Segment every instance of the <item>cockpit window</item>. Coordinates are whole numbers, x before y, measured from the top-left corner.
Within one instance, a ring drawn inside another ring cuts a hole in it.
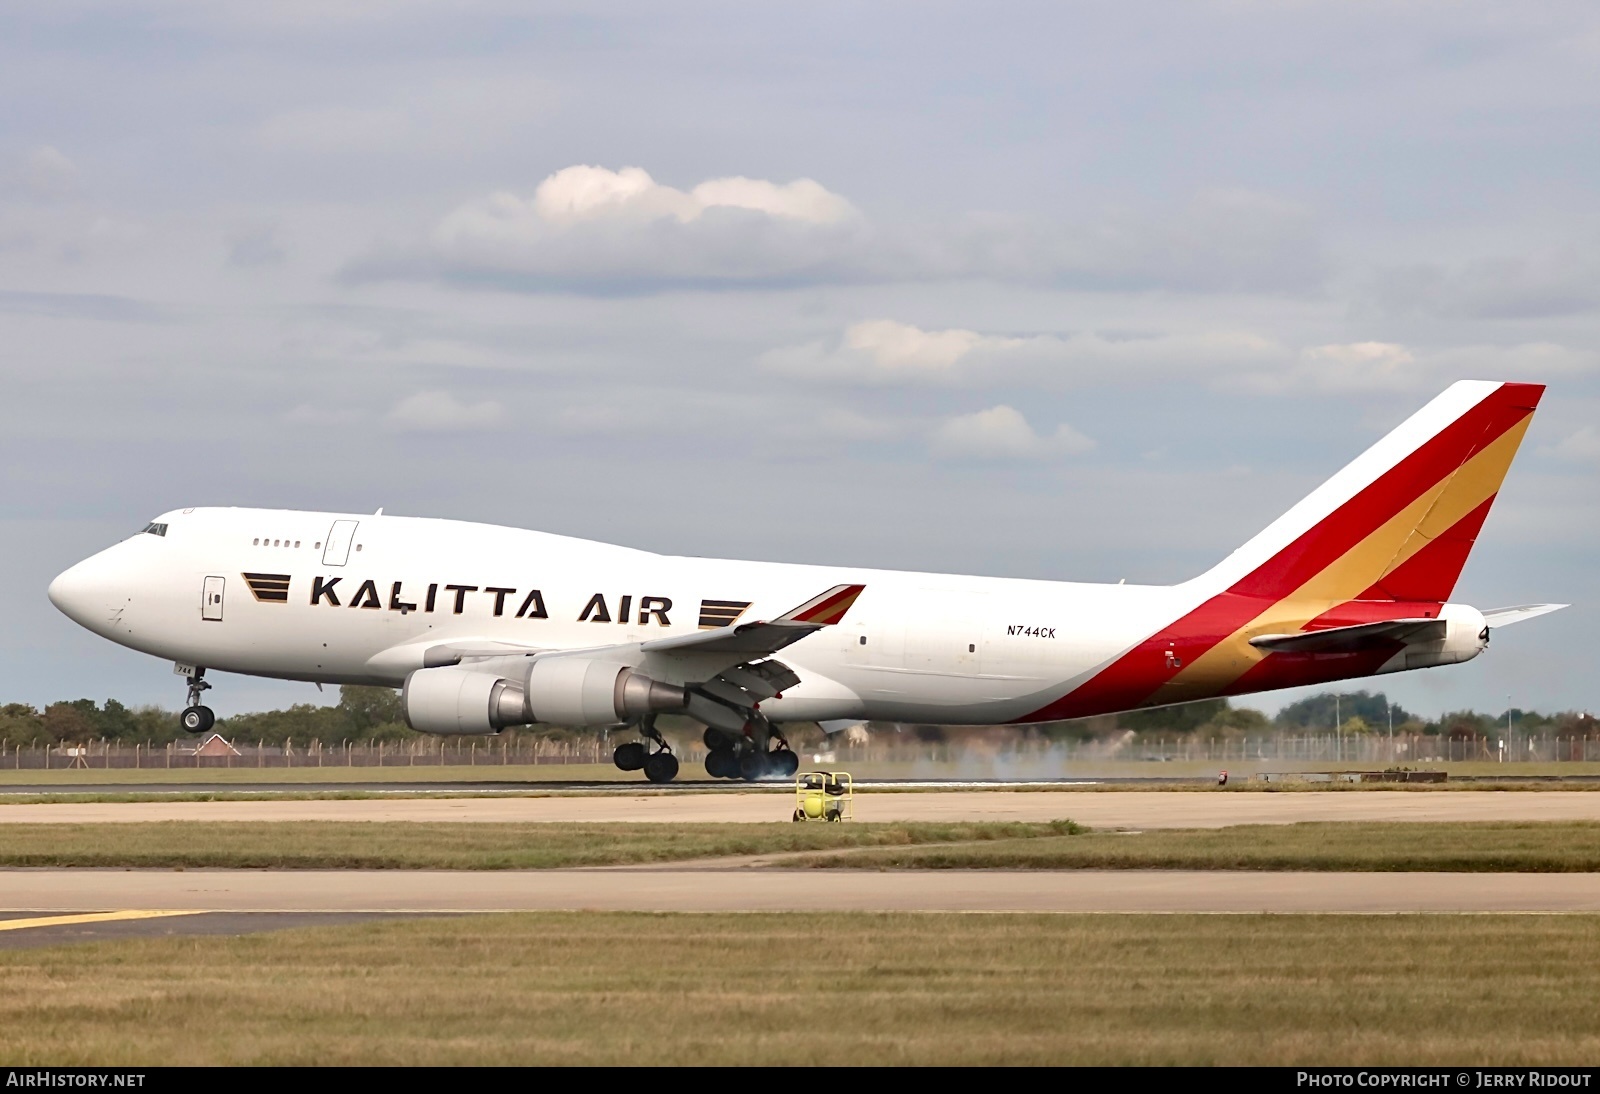
[[[165,523],[150,522],[143,530],[143,534],[150,534],[165,537],[169,526]]]

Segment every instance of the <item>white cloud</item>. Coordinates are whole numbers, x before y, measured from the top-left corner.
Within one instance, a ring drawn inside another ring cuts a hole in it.
[[[658,184],[642,168],[626,167],[617,173],[601,167],[578,165],[558,171],[540,183],[530,204],[507,192],[491,196],[497,218],[523,222],[530,212],[540,221],[554,224],[606,218],[648,220],[670,217],[685,224],[716,208],[744,209],[776,217],[817,224],[834,223],[856,215],[850,203],[809,178],[782,184],[739,176],[707,180],[687,192]],[[444,219],[437,235],[448,238],[456,232],[479,230],[476,211],[468,204]]]
[[[1309,210],[1269,195],[1243,191],[1204,191],[1183,206],[1161,210],[1112,210],[1059,223],[980,213],[929,224],[872,222],[847,199],[808,177],[782,183],[742,176],[716,177],[684,190],[661,184],[643,168],[572,165],[547,176],[530,195],[504,189],[458,206],[439,219],[423,243],[361,258],[344,271],[349,279],[436,278],[527,291],[563,291],[602,294],[657,292],[672,289],[934,281],[978,279],[1099,291],[1164,289],[1199,292],[1263,291],[1277,296],[1320,287],[1328,267]],[[284,142],[339,144],[360,119],[302,114],[280,118],[272,128]]]
[[[1003,404],[976,413],[949,418],[938,424],[930,434],[934,452],[947,457],[974,457],[984,459],[1042,459],[1054,456],[1079,454],[1094,449],[1096,442],[1064,423],[1048,436],[1038,436],[1019,410]]]
[[[449,393],[441,391],[422,391],[405,398],[393,407],[386,418],[390,426],[402,432],[468,432],[501,428],[506,420],[504,408],[494,400],[469,405],[462,403]]]
[[[739,177],[710,179],[686,191],[657,183],[641,168],[608,169],[580,164],[548,176],[529,197],[504,190],[455,208],[435,225],[423,253],[373,258],[352,268],[352,277],[428,275],[537,291],[578,291],[605,294],[655,291],[666,288],[797,284],[859,279],[871,259],[864,222],[848,201],[808,178],[785,183]]]
[[[1111,337],[1096,333],[1025,335],[988,334],[962,328],[927,330],[891,319],[871,319],[849,325],[839,337],[771,350],[758,357],[759,366],[795,377],[867,384],[1028,382],[1046,386],[1172,378],[1190,380],[1276,365],[1293,359],[1291,352],[1270,339],[1245,331],[1210,331],[1191,334],[1136,337]]]
[[[913,326],[886,319],[857,322],[845,330],[843,345],[848,350],[866,354],[877,367],[889,370],[948,370],[978,347],[1006,348],[1022,344],[1020,339],[987,337],[970,330],[956,329],[925,331]]]
[[[1300,355],[1299,373],[1312,380],[1312,385],[1322,390],[1343,391],[1396,390],[1412,386],[1417,372],[1415,354],[1400,344],[1369,341],[1349,344],[1332,344],[1305,348]]]

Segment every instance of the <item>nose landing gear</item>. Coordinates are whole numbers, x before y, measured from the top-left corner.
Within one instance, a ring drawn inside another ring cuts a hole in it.
[[[204,733],[210,730],[215,722],[214,712],[208,707],[201,704],[202,693],[213,686],[204,680],[204,667],[197,667],[183,671],[188,666],[181,666],[180,671],[188,678],[187,705],[179,716],[180,724],[185,731],[194,734]]]

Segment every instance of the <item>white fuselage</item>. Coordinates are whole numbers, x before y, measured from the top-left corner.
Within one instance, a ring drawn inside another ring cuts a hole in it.
[[[1067,583],[669,556],[533,531],[438,519],[246,509],[197,508],[163,514],[164,534],[137,534],[66,571],[51,587],[51,598],[78,623],[124,646],[180,663],[251,675],[328,683],[399,685],[439,643],[495,643],[542,649],[580,649],[696,632],[706,626],[771,618],[833,584],[860,583],[867,587],[841,624],[826,628],[781,651],[804,683],[761,707],[772,720],[885,719],[976,725],[1026,719],[1087,674],[1191,606],[1197,594],[1183,588]]]

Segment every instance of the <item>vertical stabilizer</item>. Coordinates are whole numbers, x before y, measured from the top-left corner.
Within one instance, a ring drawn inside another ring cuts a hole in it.
[[[1534,384],[1461,381],[1447,389],[1216,567],[1195,581],[1218,591],[1274,600],[1302,595],[1311,599],[1441,601],[1449,597],[1525,432],[1544,389]]]

